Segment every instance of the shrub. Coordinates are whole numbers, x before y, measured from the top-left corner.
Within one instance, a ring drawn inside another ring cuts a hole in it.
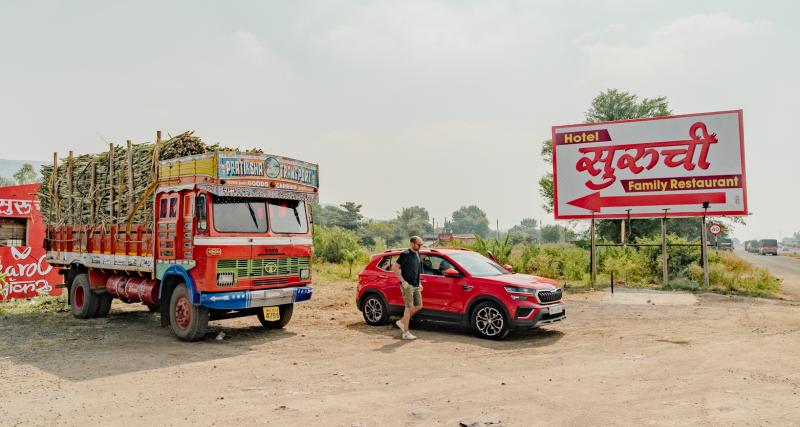
[[[355,232],[338,227],[331,227],[315,226],[313,238],[314,250],[314,255],[315,259],[333,263],[339,263],[347,261],[349,259],[359,259],[365,257],[366,254],[359,244],[357,236]]]

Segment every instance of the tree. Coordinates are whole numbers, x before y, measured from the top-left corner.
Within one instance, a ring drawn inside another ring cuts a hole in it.
[[[351,202],[347,202],[338,206],[342,208],[339,212],[339,224],[334,224],[350,230],[355,230],[360,229],[363,216],[360,212],[362,205]]]
[[[460,234],[467,233],[472,233],[485,238],[489,233],[489,222],[485,212],[475,205],[465,206],[460,208],[452,214],[452,220],[448,225],[452,232]]]
[[[3,187],[17,185],[17,183],[15,180],[2,176],[0,176],[0,187]]]
[[[395,221],[381,221],[373,220],[366,223],[359,231],[361,244],[369,246],[379,246],[381,243],[390,246],[397,242],[397,238],[399,233],[397,225]]]
[[[575,232],[568,228],[560,225],[546,225],[541,227],[541,238],[543,242],[547,243],[551,243],[571,241],[575,240]]]
[[[531,218],[525,218],[519,224],[514,226],[507,232],[510,237],[510,241],[515,244],[518,243],[531,243],[539,239],[538,220]]]
[[[561,232],[558,225],[546,225],[541,228],[541,237],[543,242],[548,243],[554,243],[560,241],[561,237]]]
[[[636,95],[614,89],[609,89],[597,95],[592,101],[590,109],[584,114],[586,123],[621,120],[627,119],[659,117],[668,116],[672,114],[666,97],[659,97],[651,99],[645,98],[639,102]],[[554,195],[553,188],[553,176],[551,172],[547,172],[539,181],[539,192],[543,199],[543,207],[548,214],[553,212]],[[553,149],[552,140],[548,139],[542,142],[541,155],[546,164],[552,165],[552,157]]]
[[[413,235],[422,237],[426,233],[433,232],[433,227],[430,221],[429,213],[425,208],[417,206],[403,208],[403,209],[397,213],[397,217],[394,222],[396,226],[396,232],[394,241],[405,242]]]
[[[21,185],[39,182],[40,179],[36,171],[30,163],[25,163],[17,172],[13,174],[14,179]]]

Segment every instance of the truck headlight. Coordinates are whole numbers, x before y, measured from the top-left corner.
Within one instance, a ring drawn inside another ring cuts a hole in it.
[[[310,278],[310,269],[306,268],[300,269],[299,276],[301,280],[306,280]]]
[[[232,272],[223,272],[217,273],[216,280],[218,286],[231,286],[235,284],[235,274]]]

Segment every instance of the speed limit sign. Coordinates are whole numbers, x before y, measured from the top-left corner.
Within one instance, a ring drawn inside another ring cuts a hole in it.
[[[717,223],[709,225],[708,230],[711,234],[716,235],[717,235],[722,232],[722,226],[719,224],[715,224]]]

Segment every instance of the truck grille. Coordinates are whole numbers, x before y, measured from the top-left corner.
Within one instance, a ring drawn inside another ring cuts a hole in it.
[[[217,261],[217,272],[231,272],[235,273],[237,279],[259,278],[277,276],[299,276],[300,270],[310,268],[310,257],[290,257],[288,258],[269,258],[247,259],[230,259]]]
[[[286,277],[271,277],[269,278],[261,278],[252,280],[252,286],[264,286],[288,284],[290,280]]]
[[[554,291],[539,291],[537,294],[538,298],[541,303],[548,303],[555,302],[561,300],[562,296],[562,289],[557,289]]]

